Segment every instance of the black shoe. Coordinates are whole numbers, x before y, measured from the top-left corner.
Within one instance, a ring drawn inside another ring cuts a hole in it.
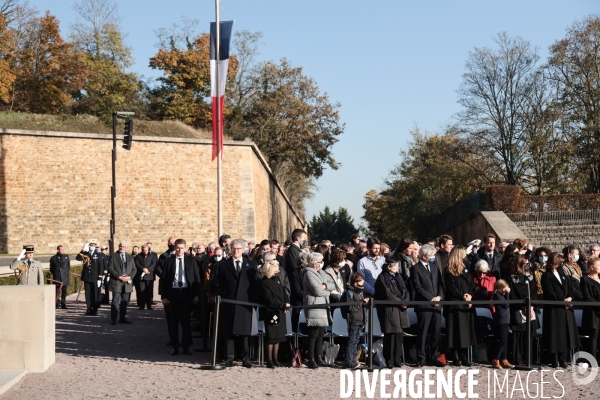
[[[453,359],[453,365],[459,367],[463,366],[462,365],[461,361],[459,359],[455,359],[454,361]]]
[[[554,369],[558,368],[558,363],[556,362],[554,362],[550,364],[550,367]]]
[[[311,359],[306,362],[306,366],[310,369],[317,369],[319,367],[317,363],[312,359]]]
[[[560,367],[564,369],[568,369],[568,364],[564,361],[560,361],[559,363]]]
[[[266,366],[268,367],[266,368],[274,369],[275,367],[273,362],[271,361],[267,361]]]
[[[127,324],[131,324],[132,322],[126,319],[122,319],[118,321],[120,322],[119,323]]]
[[[59,307],[62,309],[68,309],[68,307],[64,304],[63,304]]]
[[[324,362],[322,358],[323,357],[316,357],[315,361],[318,366],[321,367],[329,367],[329,365]]]
[[[393,369],[394,367],[394,365],[392,364],[387,364],[386,367],[386,369]]]
[[[472,364],[468,359],[467,357],[461,354],[460,356],[460,360],[462,364],[463,365],[467,367],[471,367],[472,365]]]
[[[274,366],[279,368],[283,366],[276,360],[273,361]]]
[[[422,368],[425,364],[425,362],[423,361],[418,361],[416,365],[416,368]]]
[[[431,362],[431,366],[438,367],[442,368],[445,367],[445,364],[438,359],[436,359]]]
[[[142,307],[138,307],[139,310],[144,310],[144,309],[143,305]]]
[[[188,348],[184,348],[186,349],[183,349],[182,354],[187,355],[192,355],[192,353]]]
[[[149,310],[153,310],[154,309],[150,306],[146,308]]]
[[[394,368],[402,368],[402,363],[394,363]]]
[[[97,316],[97,314],[98,316],[97,311],[93,311],[95,312],[90,313],[90,316]]]
[[[84,315],[86,316],[90,316],[92,314],[91,311],[87,311]]]
[[[111,325],[115,325],[118,323],[115,321],[111,321]]]
[[[243,360],[242,366],[246,368],[252,368],[252,365],[249,360],[245,360],[244,362]]]
[[[173,356],[179,355],[179,351],[178,348],[175,348],[174,350],[173,348],[170,354]]]
[[[224,364],[225,367],[232,367],[233,365],[233,361],[231,360],[226,360]]]

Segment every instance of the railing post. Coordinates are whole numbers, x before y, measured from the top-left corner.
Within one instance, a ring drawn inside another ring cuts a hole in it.
[[[527,364],[524,366],[516,366],[515,369],[518,370],[537,370],[540,368],[531,366],[531,306],[531,298],[529,293],[530,287],[528,287],[528,296],[525,300],[526,308],[527,306],[526,313],[526,340],[527,338],[526,345],[526,350]]]
[[[217,349],[217,344],[218,340],[217,340],[219,320],[219,315],[221,299],[221,295],[217,295],[215,299],[215,309],[214,322],[213,341],[212,358],[211,365],[205,366],[201,366],[201,369],[210,370],[220,370],[225,369],[225,366],[220,365],[216,365]]]
[[[373,315],[374,305],[373,307],[374,298],[369,299],[369,305],[368,338],[368,348],[369,354],[368,371],[371,372],[373,371],[373,355],[374,357],[373,350]]]

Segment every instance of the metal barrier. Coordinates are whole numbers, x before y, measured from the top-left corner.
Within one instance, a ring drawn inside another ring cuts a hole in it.
[[[516,224],[520,226],[551,226],[588,225],[592,225],[600,223],[600,209],[593,210],[583,210],[561,211],[534,212],[522,213],[506,213],[507,217]]]

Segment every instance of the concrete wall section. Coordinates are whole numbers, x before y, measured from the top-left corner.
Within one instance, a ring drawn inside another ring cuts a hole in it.
[[[522,238],[527,239],[527,237],[502,211],[494,211],[490,212],[484,212],[478,213],[467,220],[452,228],[444,233],[452,235],[455,244],[465,244],[475,239],[482,239],[486,233],[494,233],[498,238],[497,243],[502,241],[511,242],[517,238]]]
[[[67,252],[78,252],[87,239],[94,237],[106,244],[109,237],[112,135],[0,130],[1,159],[0,168],[0,253],[18,253],[23,244],[35,244],[37,252],[51,254],[59,243],[65,245]],[[119,135],[117,155],[116,240],[125,239],[137,245],[150,240],[159,252],[170,235],[182,237],[190,242],[197,241],[209,242],[217,239],[217,163],[211,161],[212,143],[208,140],[143,137],[135,137],[131,152],[122,149]],[[224,150],[223,167],[223,220],[225,233],[254,241],[265,238],[285,240],[293,228],[303,226],[304,222],[287,200],[254,143],[226,141]]]
[[[0,369],[26,369],[30,372],[45,372],[55,361],[55,289],[54,285],[34,286],[0,286]]]

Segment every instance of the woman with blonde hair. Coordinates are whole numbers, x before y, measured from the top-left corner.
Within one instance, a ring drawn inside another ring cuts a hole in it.
[[[267,350],[267,367],[272,368],[281,366],[277,359],[279,347],[279,343],[285,341],[285,337],[287,331],[285,314],[290,306],[289,301],[278,275],[280,271],[279,264],[276,260],[266,260],[261,268],[261,271],[263,276],[260,287],[260,295],[262,302],[266,307],[261,309],[263,318],[265,322]]]
[[[459,366],[464,365],[468,367],[472,365],[467,356],[467,350],[469,346],[476,345],[476,339],[474,329],[475,318],[474,309],[471,304],[466,304],[462,305],[456,305],[444,306],[443,311],[446,322],[447,347],[452,350],[453,360],[454,366]],[[471,301],[473,297],[475,288],[471,275],[465,267],[463,260],[466,258],[466,251],[464,246],[455,246],[452,250],[449,255],[447,266],[443,274],[446,286],[444,300],[451,301]]]

